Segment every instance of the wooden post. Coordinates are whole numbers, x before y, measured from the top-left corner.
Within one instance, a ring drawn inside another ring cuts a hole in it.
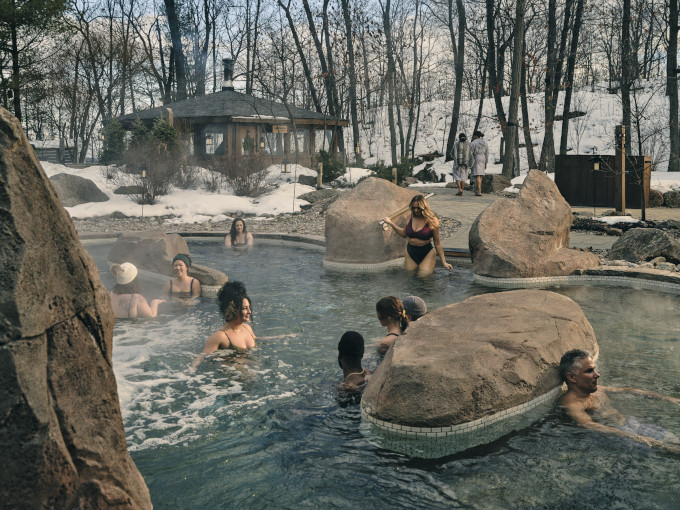
[[[394,185],[398,184],[398,178],[397,169],[396,167],[392,167],[392,181]]]
[[[626,212],[625,187],[625,161],[626,157],[625,144],[625,125],[618,125],[615,132],[616,136],[615,177],[615,209],[625,216]]]
[[[317,185],[317,189],[322,189],[323,185],[323,164],[321,161],[318,166]]]

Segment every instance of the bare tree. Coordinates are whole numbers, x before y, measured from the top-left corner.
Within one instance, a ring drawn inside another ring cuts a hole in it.
[[[680,133],[678,125],[678,113],[679,107],[678,102],[677,62],[678,40],[678,0],[668,0],[669,11],[668,22],[669,31],[668,48],[666,54],[666,93],[669,98],[669,158],[668,171],[680,172]]]

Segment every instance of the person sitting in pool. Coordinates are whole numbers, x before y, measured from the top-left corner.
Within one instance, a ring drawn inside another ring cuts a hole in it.
[[[230,349],[238,351],[246,351],[255,347],[257,338],[264,339],[295,337],[298,333],[265,337],[256,337],[249,323],[251,316],[251,301],[247,294],[245,286],[241,281],[226,282],[218,293],[218,303],[220,312],[226,323],[209,337],[201,354],[192,363],[192,367],[196,368],[206,355],[221,349]]]
[[[195,302],[193,301],[201,296],[201,284],[197,279],[188,276],[188,270],[192,263],[189,255],[183,254],[178,254],[174,257],[172,265],[174,276],[171,280],[167,282],[163,290],[164,296],[176,301],[188,303]]]
[[[137,276],[138,270],[132,263],[126,262],[121,264],[115,264],[110,268],[111,273],[116,279],[117,283],[110,292],[110,297],[114,314],[116,318],[153,318],[157,317],[159,304],[167,302],[163,299],[153,299],[150,304],[147,301],[141,294],[140,286]]]
[[[410,270],[417,270],[420,275],[432,274],[436,265],[436,257],[435,252],[439,255],[443,266],[450,271],[453,269],[451,264],[447,263],[440,238],[439,227],[439,222],[427,202],[423,195],[415,195],[410,202],[411,215],[405,227],[399,227],[387,216],[384,220],[399,236],[408,238],[405,257],[405,269]],[[432,238],[434,242],[434,251],[432,244]]]
[[[414,322],[427,313],[427,308],[425,302],[420,297],[414,296],[407,296],[402,299],[402,303],[404,310],[406,314],[406,318],[408,323]]]
[[[383,356],[390,348],[398,336],[402,334],[408,325],[405,312],[402,304],[400,300],[393,296],[389,296],[380,299],[376,304],[376,313],[381,325],[387,327],[387,334],[379,343],[377,349],[379,355]]]
[[[361,334],[353,331],[347,331],[342,336],[338,345],[338,362],[343,372],[343,381],[338,385],[338,389],[345,392],[352,393],[361,391],[365,385],[371,372],[362,367],[362,360],[364,352],[364,340]]]
[[[248,232],[244,220],[239,217],[233,220],[230,231],[225,238],[225,247],[242,248],[250,248],[253,244],[253,238],[252,233]]]
[[[560,375],[567,386],[567,392],[560,398],[560,405],[573,420],[580,425],[590,429],[625,437],[631,437],[634,441],[651,446],[659,446],[680,454],[680,447],[662,442],[658,439],[638,434],[633,431],[625,430],[625,418],[616,411],[610,403],[606,393],[619,392],[628,392],[655,399],[664,400],[680,405],[680,399],[633,388],[598,387],[599,374],[590,354],[582,350],[571,350],[562,356],[559,367]],[[624,428],[622,429],[593,421],[593,413],[600,418],[619,421]]]

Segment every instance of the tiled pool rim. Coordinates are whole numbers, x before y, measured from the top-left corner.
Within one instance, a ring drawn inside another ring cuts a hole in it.
[[[385,435],[380,441],[385,448],[421,458],[437,458],[495,440],[511,431],[528,426],[542,415],[543,411],[554,405],[564,389],[562,384],[527,402],[469,422],[443,427],[421,427],[405,426],[380,420],[374,417],[362,398],[361,405],[362,418]],[[585,271],[577,275],[528,278],[495,278],[473,274],[474,280],[481,284],[503,288],[536,288],[559,285],[601,285],[636,288],[680,294],[680,276],[666,275],[657,272],[624,270],[620,267],[605,267]],[[298,245],[325,252],[325,241],[322,236],[276,234],[256,234],[255,238],[268,244]],[[118,237],[119,233],[98,233],[79,237],[83,245],[108,243]],[[186,233],[176,232],[184,237],[196,240],[208,240],[216,242],[227,234],[222,232],[196,233]],[[459,250],[452,260],[462,260]],[[361,265],[353,265],[356,269]]]

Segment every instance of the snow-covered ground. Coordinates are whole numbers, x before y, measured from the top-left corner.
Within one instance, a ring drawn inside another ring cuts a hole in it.
[[[71,173],[92,180],[109,198],[107,202],[89,203],[67,208],[72,217],[84,218],[108,215],[117,211],[129,216],[154,216],[173,215],[168,223],[188,223],[225,220],[228,214],[238,212],[262,217],[298,211],[305,201],[295,198],[315,188],[295,183],[299,175],[315,176],[317,171],[293,164],[290,173],[283,173],[281,165],[273,165],[268,169],[270,180],[277,185],[274,190],[257,198],[237,197],[225,186],[214,192],[208,191],[204,183],[212,179],[209,170],[196,169],[196,189],[172,189],[168,195],[158,197],[158,204],[141,206],[125,195],[117,195],[112,192],[121,184],[130,184],[122,174],[111,180],[106,179],[106,167],[94,165],[83,170],[42,162],[48,177],[60,173]],[[606,88],[596,88],[576,92],[572,109],[584,111],[586,115],[570,120],[569,154],[614,154],[614,127],[621,122],[620,97],[606,93]],[[667,99],[659,82],[649,82],[636,92],[641,97],[637,104],[645,104],[644,117],[652,120],[642,122],[643,152],[653,158],[652,188],[662,192],[680,188],[680,172],[667,173],[666,148],[668,144],[667,113]],[[424,154],[436,151],[444,152],[450,121],[451,103],[440,101],[423,104],[415,154]],[[390,160],[389,131],[385,115],[376,114],[370,129],[362,130],[361,148],[368,164]],[[498,162],[501,134],[496,120],[493,101],[486,99],[479,129],[484,133],[491,154],[487,172],[500,174],[502,165]],[[535,157],[539,159],[543,133],[543,96],[538,94],[529,96],[530,120]],[[470,139],[475,120],[478,104],[476,100],[463,102],[458,132],[466,132]],[[451,181],[451,164],[442,157],[434,160],[431,167],[439,176],[443,175],[446,182],[423,184],[418,186],[440,187]],[[371,172],[361,168],[350,167],[340,179],[348,183],[354,183]],[[512,180],[513,184],[521,184],[526,174],[526,151],[520,149],[522,175]],[[561,124],[559,120],[555,125],[556,151],[559,151]],[[424,164],[414,168],[414,174],[425,168]],[[354,146],[350,137],[346,145]],[[635,135],[632,146],[637,147]]]

